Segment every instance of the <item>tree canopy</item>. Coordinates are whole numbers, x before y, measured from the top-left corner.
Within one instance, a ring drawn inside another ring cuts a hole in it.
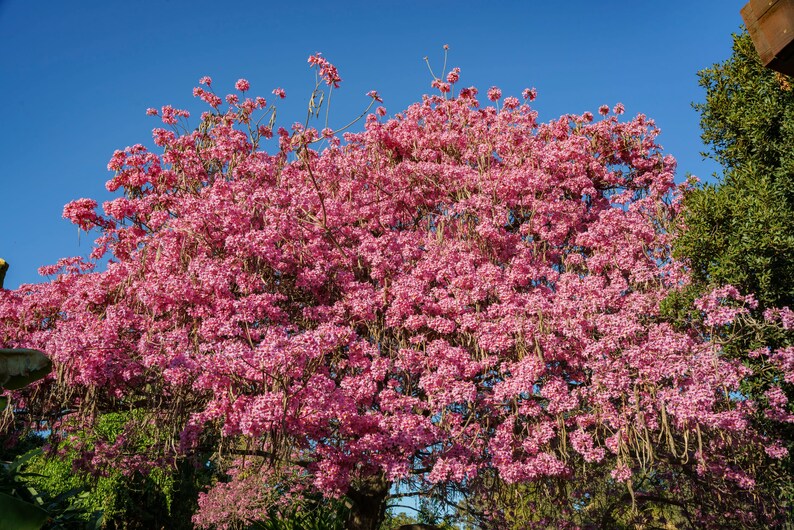
[[[745,32],[734,36],[733,55],[724,62],[700,72],[700,83],[706,92],[705,102],[695,106],[701,113],[702,137],[710,155],[724,167],[724,174],[718,185],[704,186],[691,194],[687,202],[686,230],[676,243],[677,252],[690,261],[694,278],[699,282],[716,284],[727,283],[754,294],[763,307],[794,305],[794,149],[794,89],[791,78],[765,68],[760,62],[749,35]]]
[[[705,89],[705,102],[698,104],[707,154],[724,166],[720,181],[690,189],[685,200],[684,230],[675,242],[676,255],[691,266],[693,282],[689,296],[696,296],[720,284],[732,284],[742,291],[754,293],[760,304],[753,312],[757,319],[735,323],[725,346],[726,355],[742,361],[754,373],[742,384],[742,394],[757,402],[778,405],[784,412],[794,395],[794,381],[767,369],[766,357],[747,354],[768,347],[790,352],[792,337],[756,324],[763,314],[776,313],[777,308],[794,305],[794,132],[794,92],[791,78],[767,69],[761,64],[749,34],[742,32],[734,36],[733,54],[723,62],[700,72],[700,83]],[[794,506],[794,462],[789,456],[765,475],[764,482],[774,493],[769,494],[787,499],[788,507]],[[770,421],[769,414],[759,413],[755,419],[758,429],[783,440],[789,452],[794,450],[794,429],[790,418],[783,422]],[[794,511],[789,508],[789,520],[794,523]]]
[[[81,228],[99,233],[90,260],[69,257],[41,270],[53,280],[0,293],[0,342],[12,346],[38,348],[51,354],[57,375],[46,390],[20,395],[16,411],[49,418],[54,442],[67,439],[87,469],[110,467],[136,473],[189,460],[218,469],[220,480],[198,499],[197,526],[243,527],[306,495],[344,496],[350,507],[348,528],[376,529],[396,484],[454,505],[487,526],[507,515],[459,499],[487,491],[494,480],[561,491],[562,508],[538,524],[573,522],[593,501],[590,475],[625,493],[629,507],[648,501],[679,507],[680,516],[694,526],[721,528],[770,524],[781,507],[755,490],[756,472],[787,453],[777,440],[749,424],[753,403],[736,397],[749,369],[723,354],[721,329],[748,315],[758,302],[727,285],[701,296],[691,308],[703,318],[682,328],[671,325],[660,312],[660,303],[689,283],[688,269],[670,253],[680,216],[682,191],[674,183],[675,161],[657,146],[655,123],[643,115],[623,120],[623,105],[541,123],[529,104],[536,94],[526,89],[521,100],[492,87],[481,104],[476,88],[456,89],[458,69],[432,83],[438,92],[389,119],[382,108],[367,116],[363,132],[342,134],[305,123],[274,130],[275,108],[264,99],[247,97],[249,82],[238,80],[236,91],[221,100],[206,77],[193,93],[209,105],[195,131],[180,127],[189,113],[169,106],[149,110],[167,126],[153,130],[156,151],[138,144],[116,152],[107,167],[115,174],[106,186],[121,195],[98,208],[91,198],[67,204],[63,215]],[[126,422],[114,439],[82,444],[69,431],[92,429],[102,415],[124,411]],[[333,65],[318,54],[309,59],[319,75],[308,113],[317,115],[324,93],[342,81]],[[791,348],[760,353],[782,378],[794,375]],[[794,324],[791,312],[779,311],[767,317],[784,334]]]

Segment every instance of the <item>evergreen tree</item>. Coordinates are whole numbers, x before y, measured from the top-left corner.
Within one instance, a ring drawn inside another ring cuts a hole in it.
[[[733,55],[726,61],[699,72],[700,84],[706,91],[706,101],[695,106],[701,114],[702,137],[709,150],[707,154],[724,166],[724,175],[718,184],[703,186],[689,195],[687,201],[686,232],[678,239],[677,252],[690,260],[695,280],[702,284],[731,284],[746,292],[755,293],[762,311],[766,307],[794,305],[794,91],[792,79],[765,68],[760,62],[747,32],[734,36]]]
[[[760,303],[751,316],[735,321],[725,346],[725,355],[742,361],[754,373],[744,383],[742,393],[760,406],[755,419],[761,432],[787,441],[789,456],[794,450],[794,430],[791,423],[772,421],[771,416],[790,413],[794,392],[793,381],[768,368],[768,355],[746,355],[766,345],[771,351],[790,351],[791,338],[768,326],[763,317],[776,312],[775,307],[794,306],[794,79],[763,67],[749,35],[745,31],[734,35],[733,55],[725,61],[699,72],[700,84],[706,91],[705,102],[694,105],[701,115],[702,137],[711,157],[723,166],[723,174],[716,184],[705,184],[690,191],[685,200],[685,229],[677,239],[674,252],[690,264],[693,282],[688,294],[691,300],[717,285],[731,284],[744,293],[753,293]],[[794,502],[794,463],[790,456],[765,473],[762,488],[788,506],[789,513]],[[687,307],[687,300],[668,300],[668,308]],[[682,325],[694,316],[691,312],[679,312],[676,316]]]

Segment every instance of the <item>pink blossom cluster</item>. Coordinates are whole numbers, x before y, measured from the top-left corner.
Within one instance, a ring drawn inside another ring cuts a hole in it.
[[[691,456],[712,479],[751,488],[753,478],[740,469],[743,451],[762,450],[762,436],[749,433],[747,406],[730,398],[748,373],[700,335],[673,327],[661,318],[658,304],[687,281],[686,269],[671,257],[671,243],[681,202],[674,180],[675,161],[660,151],[655,123],[642,115],[621,122],[622,105],[598,122],[588,113],[541,123],[526,102],[535,98],[534,90],[504,100],[501,110],[478,102],[476,89],[462,89],[458,97],[427,96],[390,120],[367,119],[364,129],[315,151],[309,141],[334,134],[305,127],[279,128],[275,152],[262,151],[248,126],[254,112],[266,108],[264,99],[232,99],[224,112],[206,88],[197,93],[211,108],[192,132],[154,131],[157,153],[138,145],[116,152],[107,167],[115,173],[107,187],[122,194],[96,213],[96,202],[83,198],[67,205],[63,215],[83,229],[99,229],[93,257],[111,256],[106,269],[98,273],[69,262],[46,272],[59,274],[53,281],[0,293],[0,340],[4,345],[40,348],[53,356],[60,384],[78,404],[152,402],[151,415],[167,427],[160,450],[177,458],[197,449],[203,437],[216,437],[231,447],[253,447],[273,465],[301,462],[298,482],[330,495],[344,494],[354,478],[381,474],[394,482],[418,473],[427,483],[462,482],[494,469],[507,483],[571,477],[579,465],[601,465],[616,482],[626,482],[645,465],[639,446],[653,443],[672,460]],[[255,475],[242,471],[201,498],[206,523],[222,525],[267,508]],[[724,326],[755,304],[728,285],[696,302],[709,324]],[[339,86],[337,70],[318,54],[309,59],[329,85]],[[725,433],[734,445],[695,452],[692,439],[718,440]],[[774,351],[779,366],[794,368],[794,354],[786,348]],[[786,405],[773,390],[766,397],[782,415]],[[167,124],[183,113],[163,106],[162,118]],[[777,441],[767,441],[770,458],[782,454]],[[493,86],[486,97],[497,102],[503,93]],[[790,311],[768,316],[790,322]],[[239,80],[236,89],[247,92],[249,83]]]
[[[93,199],[82,198],[71,202],[64,207],[63,212],[63,218],[67,219],[76,225],[81,229],[87,231],[95,227],[100,227],[111,226],[112,222],[106,220],[100,217],[95,211],[97,204]]]
[[[730,285],[726,285],[713,290],[707,295],[696,300],[694,304],[696,308],[705,313],[704,323],[709,326],[723,326],[731,323],[735,320],[737,316],[748,314],[750,309],[757,307],[758,303],[752,295],[742,296],[736,288]],[[731,305],[726,302],[734,301],[743,305]]]
[[[308,58],[308,63],[313,67],[317,67],[319,72],[320,77],[324,80],[326,84],[338,89],[342,80],[336,67],[332,64],[318,52]]]
[[[779,322],[785,330],[794,330],[794,311],[787,307],[781,308],[773,308],[767,309],[764,313],[764,318],[769,322],[774,323]]]
[[[193,518],[197,528],[210,528],[222,530],[238,528],[251,522],[265,520],[274,513],[283,512],[287,516],[296,492],[279,490],[276,485],[289,479],[301,482],[298,473],[292,470],[276,475],[255,468],[251,463],[240,460],[230,473],[234,478],[230,482],[220,483],[207,494],[199,498],[199,514]]]

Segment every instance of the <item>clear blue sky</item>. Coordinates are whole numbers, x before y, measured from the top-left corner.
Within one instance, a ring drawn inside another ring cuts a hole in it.
[[[690,103],[704,99],[695,72],[730,56],[731,36],[742,24],[739,11],[746,0],[667,0],[662,2],[593,0],[476,2],[472,1],[314,2],[131,0],[0,0],[0,98],[5,108],[0,135],[0,256],[11,263],[5,287],[41,281],[35,270],[64,256],[88,255],[92,238],[61,218],[63,204],[77,198],[109,199],[103,184],[111,177],[105,166],[114,150],[137,143],[152,146],[150,130],[159,122],[145,115],[145,109],[166,104],[197,110],[191,91],[201,76],[211,75],[218,94],[232,93],[234,80],[244,77],[252,83],[251,93],[269,96],[273,87],[285,87],[288,97],[279,114],[284,125],[301,120],[314,77],[305,60],[319,50],[339,68],[344,83],[334,95],[331,126],[339,126],[367,105],[366,92],[375,88],[383,97],[389,114],[396,113],[429,91],[430,77],[422,58],[427,55],[440,70],[443,44],[450,44],[450,66],[461,67],[461,86],[501,87],[506,95],[518,95],[525,86],[538,88],[537,108],[543,121],[571,112],[596,111],[601,104],[625,103],[628,116],[641,112],[655,119],[663,131],[660,142],[679,162],[679,180],[687,171],[706,178],[720,168],[701,157],[698,117]]]

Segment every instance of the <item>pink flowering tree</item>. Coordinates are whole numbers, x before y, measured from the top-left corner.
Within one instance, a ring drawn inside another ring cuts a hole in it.
[[[194,131],[178,128],[188,112],[172,108],[150,109],[166,126],[154,130],[155,151],[138,144],[113,154],[107,188],[120,194],[97,210],[96,202],[82,198],[67,205],[63,216],[98,235],[90,260],[70,258],[41,270],[51,281],[0,292],[1,346],[38,348],[51,354],[57,375],[44,392],[16,396],[18,408],[49,415],[54,441],[66,439],[72,429],[90,429],[99,414],[121,410],[136,411],[116,440],[81,448],[86,467],[114,466],[138,471],[207,453],[224,478],[200,497],[196,525],[226,527],[261,519],[307,493],[348,499],[351,529],[376,529],[397,486],[452,503],[496,477],[507,484],[567,483],[571,517],[586,504],[589,485],[581,473],[594,470],[637,502],[648,478],[661,469],[673,503],[678,491],[716,492],[743,513],[715,516],[708,503],[686,516],[707,526],[722,524],[727,516],[750,523],[773,512],[753,490],[755,471],[782,454],[778,443],[749,428],[746,417],[756,406],[736,393],[748,370],[722,356],[717,328],[672,326],[660,316],[659,303],[688,281],[685,268],[670,257],[670,244],[680,206],[673,158],[661,152],[654,123],[643,115],[621,121],[622,105],[538,124],[530,89],[519,100],[491,87],[484,105],[473,88],[454,89],[461,73],[456,68],[432,84],[440,91],[387,120],[384,108],[366,116],[363,132],[343,134],[306,123],[274,130],[275,110],[243,80],[222,100],[205,77],[193,93],[210,105]],[[738,316],[751,301],[728,289],[698,303],[714,327]],[[319,54],[309,59],[320,75],[308,113],[318,116],[323,92],[339,86],[339,72]],[[790,421],[787,405],[774,395],[779,421]],[[786,350],[772,369],[794,369]],[[473,510],[476,518],[499,518],[498,510]]]

